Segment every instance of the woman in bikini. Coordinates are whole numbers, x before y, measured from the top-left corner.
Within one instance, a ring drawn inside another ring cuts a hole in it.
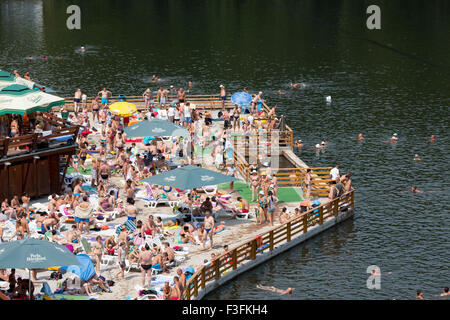
[[[199,241],[200,242],[203,244],[203,249],[206,249],[205,245],[207,237],[207,233],[205,229],[205,225],[203,224],[198,228],[197,233]]]
[[[252,193],[252,202],[257,200],[257,197],[260,186],[260,179],[256,170],[252,172],[250,176],[250,182]]]
[[[259,220],[258,224],[262,224],[266,222],[267,220],[267,215],[268,207],[267,198],[263,191],[261,191],[259,195],[259,199],[258,203],[259,207]],[[264,216],[264,220],[263,222],[263,218]]]
[[[151,107],[150,109],[152,97],[151,89],[147,88],[142,95],[145,101],[145,109],[150,111],[151,112],[152,112]]]
[[[235,105],[235,106],[232,112],[233,122],[233,130],[236,131],[236,127],[239,131],[239,125],[238,127],[240,116],[241,110],[238,105]]]

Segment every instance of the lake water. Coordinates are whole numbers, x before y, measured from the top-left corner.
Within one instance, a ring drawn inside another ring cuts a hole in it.
[[[157,88],[150,80],[153,74],[163,78],[162,85],[186,86],[188,81],[194,82],[191,93],[219,93],[219,84],[225,84],[230,93],[246,87],[252,92],[262,91],[269,105],[278,104],[278,113],[286,115],[288,125],[294,129],[294,139],[303,139],[305,146],[298,156],[310,166],[331,166],[338,162],[342,172],[351,171],[356,192],[356,216],[351,220],[322,234],[239,277],[207,297],[211,299],[413,299],[417,289],[423,289],[425,297],[440,293],[443,287],[449,285],[449,167],[450,41],[450,1],[389,1],[382,4],[382,30],[369,31],[366,27],[366,1],[187,1],[129,1],[1,0],[0,5],[0,69],[11,71],[16,69],[22,74],[29,70],[36,81],[64,96],[72,96],[78,87],[92,96],[105,86],[115,94],[139,95],[148,87]],[[369,290],[366,286],[368,265],[378,265],[382,273],[393,272],[381,280],[381,290]],[[81,6],[81,30],[68,30],[66,8],[73,3]],[[284,288],[290,286],[296,289],[291,296],[278,296],[255,288],[257,283]],[[316,153],[313,147],[325,137],[329,143],[324,152]],[[290,82],[306,82],[305,89],[290,89]],[[399,137],[398,144],[385,143],[395,131]],[[413,195],[409,191],[413,184],[426,193]],[[394,48],[401,53],[373,44],[370,39]],[[361,132],[367,138],[362,144],[353,139]],[[414,154],[419,154],[424,161],[413,161]],[[327,95],[332,97],[331,105],[324,102]],[[428,140],[433,133],[437,139],[434,144]],[[84,54],[79,51],[82,44],[88,49]],[[423,62],[406,55],[413,55],[427,61]],[[349,32],[361,37],[352,37]]]

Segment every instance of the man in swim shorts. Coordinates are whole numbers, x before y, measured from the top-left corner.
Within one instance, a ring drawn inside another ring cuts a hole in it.
[[[76,115],[79,111],[81,100],[81,98],[82,94],[81,89],[77,89],[77,90],[74,95],[74,111]]]
[[[127,219],[134,222],[136,219],[138,212],[138,208],[134,205],[135,201],[132,199],[127,199],[127,202],[128,204],[125,210],[125,211],[127,215]]]
[[[226,92],[225,86],[224,85],[220,85],[220,95],[222,102],[222,111],[226,110],[225,109]]]
[[[141,268],[142,286],[146,287],[145,286],[145,282],[146,274],[148,277],[148,287],[152,286],[151,285],[152,269],[152,259],[153,255],[148,244],[145,244],[145,246],[140,253],[138,263],[140,264]]]
[[[110,91],[105,88],[102,89],[104,90],[99,91],[97,96],[101,96],[101,104],[106,107],[108,104],[108,99],[110,95],[112,95],[111,91]]]
[[[207,238],[209,235],[210,241],[210,249],[212,249],[213,245],[213,237],[214,231],[213,233],[215,223],[214,219],[211,215],[211,211],[210,210],[206,210],[205,213],[205,217],[204,222],[205,230],[207,234]]]

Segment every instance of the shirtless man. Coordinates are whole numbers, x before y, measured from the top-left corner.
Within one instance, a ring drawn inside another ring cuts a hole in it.
[[[225,86],[224,85],[220,85],[220,95],[222,102],[222,111],[225,111],[226,92]]]
[[[180,284],[178,276],[174,276],[173,281],[174,281],[174,285],[171,287],[170,296],[171,300],[179,300],[181,296],[182,292],[180,288]]]
[[[208,209],[206,212],[205,210],[205,217],[204,222],[205,230],[210,239],[210,249],[212,249],[213,245],[214,226],[215,222],[213,216],[212,218],[211,213]]]
[[[177,276],[179,277],[179,282],[181,289],[182,293],[183,292],[185,287],[186,287],[186,277],[184,273],[183,273],[181,268],[178,268],[176,272],[177,272]]]
[[[97,95],[97,96],[101,96],[101,103],[105,108],[108,104],[108,99],[110,95],[112,95],[111,91],[110,91],[105,88],[102,89],[104,90],[99,91]]]
[[[294,288],[288,288],[284,290],[276,288],[277,287],[271,286],[263,286],[259,284],[256,287],[259,289],[271,291],[277,293],[281,295],[290,294],[294,291]]]
[[[152,257],[153,255],[148,244],[145,244],[145,249],[142,249],[139,255],[139,258],[138,263],[140,264],[141,268],[142,286],[145,287],[145,282],[146,274],[148,277],[148,287],[152,286],[151,285],[152,271]]]
[[[78,230],[76,225],[72,225],[72,228],[67,231],[66,234],[66,239],[68,243],[79,243],[80,241],[80,233]]]
[[[175,252],[170,246],[169,242],[164,242],[164,252],[167,253],[169,262],[173,262],[175,259]]]
[[[167,95],[167,91],[162,87],[161,86],[157,92],[157,98],[160,105],[164,105],[166,103]]]
[[[135,203],[134,199],[129,199],[127,200],[128,204],[125,209],[125,211],[127,215],[127,219],[134,222],[136,219],[138,212],[138,208],[133,204]]]
[[[180,88],[177,94],[178,98],[178,102],[180,103],[184,103],[186,98],[186,94],[183,89],[184,88]]]
[[[168,257],[167,253],[161,253],[163,254],[158,254],[152,257],[152,264],[153,268],[160,269],[161,269],[163,273],[167,273],[168,271],[166,264],[166,261],[168,261]]]
[[[243,213],[248,213],[249,211],[249,202],[245,199],[241,198],[243,197],[238,197],[237,200],[242,206],[240,212]]]
[[[96,117],[98,122],[99,120],[100,122],[99,113],[99,108],[98,99],[97,97],[93,99],[91,103],[91,106],[93,114],[93,121],[95,122]]]
[[[81,89],[77,89],[77,90],[74,95],[74,109],[75,115],[77,115],[80,109],[81,103],[81,98],[82,94]]]
[[[110,172],[110,168],[106,162],[107,161],[103,161],[100,167],[99,172],[101,179],[101,183],[107,186],[108,184],[108,180]]]
[[[123,138],[122,132],[119,131],[115,137],[114,142],[114,148],[119,150],[119,151],[124,149],[125,141],[124,136]]]

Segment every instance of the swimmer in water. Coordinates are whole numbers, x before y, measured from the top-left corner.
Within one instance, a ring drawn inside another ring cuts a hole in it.
[[[323,149],[324,148],[323,144],[322,147],[320,144],[316,144],[315,147],[315,148],[317,151]]]
[[[420,158],[418,154],[415,154],[414,158],[412,159],[415,161],[422,161],[424,160]]]
[[[47,60],[47,57],[45,56],[41,59],[45,61]]]
[[[390,140],[391,143],[394,143],[398,141],[398,137],[397,133],[394,133]]]
[[[448,296],[450,296],[450,294],[449,287],[444,287],[444,292],[440,294],[441,297]]]
[[[325,139],[323,139],[321,143],[322,146],[325,147],[326,147],[327,143],[327,140]]]
[[[303,146],[302,140],[298,139],[300,140],[296,140],[294,144],[294,147],[297,148],[302,148]]]
[[[290,288],[290,287],[284,290],[276,288],[277,287],[271,286],[263,286],[259,284],[256,287],[259,289],[271,291],[277,293],[281,295],[290,294],[294,291],[294,288]]]
[[[358,140],[360,141],[364,140],[363,134],[361,133],[359,133],[358,136]]]
[[[31,60],[34,58],[31,56],[30,56],[26,59]]]
[[[303,83],[290,83],[290,87],[292,88],[303,87],[306,85],[302,82]]]
[[[277,90],[279,91],[277,93],[281,95],[281,94],[285,94],[286,93],[281,90]]]
[[[372,270],[371,273],[371,275],[376,276],[383,276],[392,274],[392,272],[390,272],[383,274],[379,273],[377,270]]]
[[[430,141],[432,144],[435,140],[435,136],[433,135],[431,135]]]
[[[81,46],[81,52],[84,53],[85,51],[85,47],[83,46]]]
[[[414,186],[412,186],[411,191],[414,193],[424,193],[424,192],[418,189]]]
[[[188,83],[188,87],[191,88],[193,84],[192,83],[190,80]]]
[[[423,294],[421,290],[417,290],[417,292],[416,299],[419,300],[424,300]]]

